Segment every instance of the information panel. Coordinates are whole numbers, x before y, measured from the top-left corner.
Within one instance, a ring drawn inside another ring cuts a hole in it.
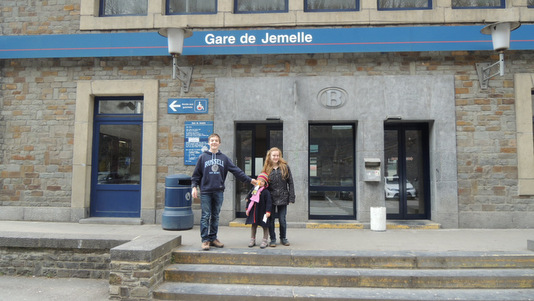
[[[202,152],[209,149],[208,138],[213,132],[213,121],[186,121],[184,126],[185,130],[184,157],[184,165],[196,165],[198,158]]]

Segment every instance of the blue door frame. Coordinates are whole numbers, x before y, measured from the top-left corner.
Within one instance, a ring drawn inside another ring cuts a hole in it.
[[[142,97],[107,97],[95,99],[95,106],[92,159],[91,182],[91,193],[90,216],[95,217],[140,217],[141,199],[141,182],[142,114],[107,113],[103,114],[97,109],[102,101],[115,102],[123,111],[130,103],[132,107],[142,106]],[[127,104],[122,106],[119,104]]]

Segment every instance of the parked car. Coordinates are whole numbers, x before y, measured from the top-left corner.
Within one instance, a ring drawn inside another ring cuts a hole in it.
[[[399,196],[399,180],[398,176],[394,176],[390,177],[385,177],[385,194],[386,198],[398,198]],[[406,181],[406,193],[408,198],[415,198],[416,196],[416,190],[412,184],[407,180]]]

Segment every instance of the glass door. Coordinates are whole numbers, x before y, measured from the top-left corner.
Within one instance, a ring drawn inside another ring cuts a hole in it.
[[[108,97],[96,99],[93,141],[90,213],[92,217],[140,217],[141,199],[141,165],[142,133],[142,111],[143,101],[142,97]]]
[[[265,123],[259,124],[241,123],[236,125],[236,155],[235,164],[249,176],[255,179],[258,174],[262,172],[265,157],[268,150],[272,147],[278,147],[283,152],[283,125],[280,123]],[[250,184],[236,181],[236,217],[246,217],[245,210],[245,198],[251,188]]]
[[[356,215],[355,204],[355,145],[354,124],[309,124],[309,131],[309,219],[354,219]]]
[[[430,218],[429,199],[429,182],[428,178],[429,166],[428,139],[428,124],[385,124],[384,144],[385,148],[384,155],[385,169],[384,173],[385,194],[387,213],[387,218],[396,219],[426,219]]]

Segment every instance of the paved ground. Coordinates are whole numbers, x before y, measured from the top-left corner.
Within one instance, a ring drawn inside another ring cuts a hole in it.
[[[288,238],[292,244],[288,247],[279,245],[277,248],[290,248],[296,250],[338,250],[371,251],[435,251],[439,252],[450,251],[480,251],[497,252],[501,251],[530,253],[527,247],[527,240],[534,240],[534,229],[451,229],[429,230],[388,230],[384,232],[378,232],[365,229],[320,229],[288,228]],[[162,230],[161,225],[117,225],[37,222],[0,221],[0,235],[69,235],[115,237],[133,239],[140,235],[181,235],[183,246],[189,248],[200,248],[200,238],[198,225],[189,230],[175,231]],[[108,280],[56,279],[0,276],[0,301],[23,300],[33,301],[64,300],[107,300],[108,292]],[[246,248],[250,237],[250,228],[219,227],[219,239],[224,243],[226,248]]]

